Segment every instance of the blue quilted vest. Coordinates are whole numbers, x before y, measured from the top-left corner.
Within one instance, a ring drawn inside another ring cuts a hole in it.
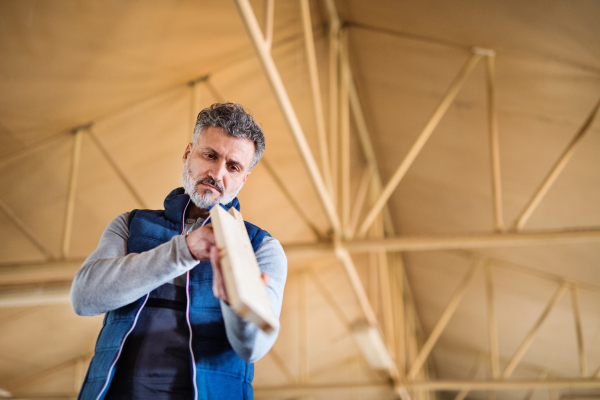
[[[214,297],[212,290],[212,269],[209,262],[201,262],[187,273],[187,307],[188,327],[191,333],[190,358],[195,396],[197,400],[222,399],[253,399],[253,393],[251,384],[254,376],[254,365],[246,362],[235,353],[227,339],[219,300]],[[147,295],[132,303],[107,313],[95,347],[95,354],[89,366],[79,398],[83,400],[100,400],[105,396],[115,371],[116,365],[128,335],[134,328],[138,317],[148,298]],[[129,228],[128,253],[139,253],[152,249],[182,233],[184,225],[184,216],[190,199],[181,187],[172,191],[164,201],[165,210],[135,210],[130,213]],[[245,221],[246,228],[255,252],[266,236],[270,236],[267,232]],[[234,207],[239,210],[239,202],[236,198],[230,203],[223,208]]]

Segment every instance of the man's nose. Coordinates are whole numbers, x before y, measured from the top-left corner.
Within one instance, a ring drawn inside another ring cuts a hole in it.
[[[214,164],[211,172],[212,178],[218,181],[222,182],[226,171],[226,166],[225,162],[219,162]]]

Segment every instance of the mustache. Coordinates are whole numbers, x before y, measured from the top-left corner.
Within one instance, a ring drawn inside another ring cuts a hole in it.
[[[210,185],[214,187],[223,195],[224,189],[223,185],[220,182],[215,180],[211,177],[207,177],[205,178],[201,178],[196,181],[196,185],[201,184],[206,184]]]

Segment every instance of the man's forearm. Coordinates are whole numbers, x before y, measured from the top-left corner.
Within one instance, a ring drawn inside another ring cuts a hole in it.
[[[277,340],[278,330],[267,335],[254,324],[246,321],[239,317],[228,305],[221,301],[221,308],[225,325],[227,337],[232,347],[241,358],[248,362],[255,362],[266,354]],[[275,316],[279,318],[281,312],[283,292],[287,275],[287,260],[281,246],[277,240],[268,236],[256,252],[256,256],[261,271],[268,275],[267,295]]]
[[[127,254],[127,239],[128,235],[127,220],[127,214],[122,214],[110,223],[103,234],[98,247],[86,260],[74,278],[71,290],[71,298],[74,311],[78,314],[87,316],[100,314],[129,304],[163,284],[186,272],[197,264],[189,252],[183,236],[176,236],[172,240],[149,251],[138,254]]]

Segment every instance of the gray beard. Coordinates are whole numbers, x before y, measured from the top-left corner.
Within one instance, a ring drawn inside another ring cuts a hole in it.
[[[185,191],[190,197],[192,202],[200,209],[207,209],[217,204],[227,204],[233,200],[241,189],[244,182],[242,182],[231,194],[223,194],[215,199],[211,199],[212,190],[208,189],[204,190],[202,194],[197,191],[197,185],[202,178],[194,180],[188,166],[188,162],[186,159],[182,173],[182,185]]]

